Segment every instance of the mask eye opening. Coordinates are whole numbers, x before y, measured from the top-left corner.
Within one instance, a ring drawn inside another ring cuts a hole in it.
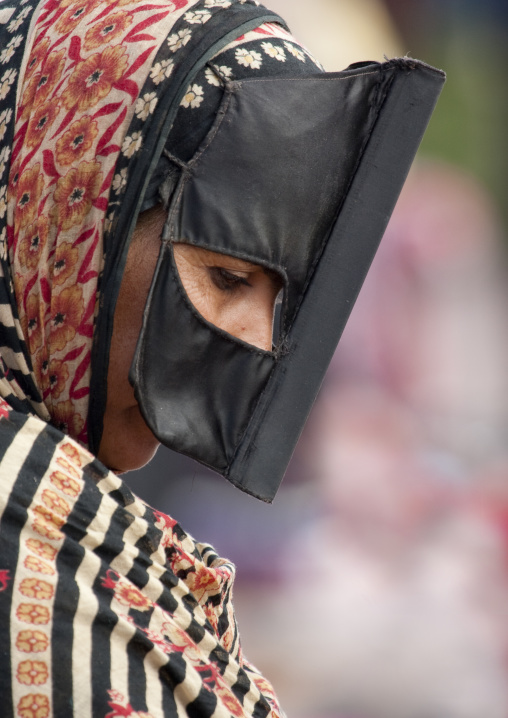
[[[198,315],[217,330],[265,352],[277,354],[280,346],[286,280],[282,273],[261,263],[233,255],[220,252],[183,241],[178,242],[172,241],[170,245],[175,274],[186,298]]]

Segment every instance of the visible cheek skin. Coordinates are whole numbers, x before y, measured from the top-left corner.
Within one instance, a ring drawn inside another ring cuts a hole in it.
[[[273,301],[270,292],[263,291],[258,288],[254,288],[247,294],[223,310],[220,314],[219,326],[227,332],[248,343],[268,351],[272,349],[272,329]]]
[[[188,298],[199,313],[208,321],[216,325],[220,325],[220,313],[219,302],[213,287],[210,286],[210,283],[204,271],[190,267],[186,267],[184,271],[180,270],[180,277]]]

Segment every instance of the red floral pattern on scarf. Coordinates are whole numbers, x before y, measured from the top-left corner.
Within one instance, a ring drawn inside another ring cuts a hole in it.
[[[158,2],[155,16],[151,4],[129,0],[62,0],[48,0],[39,6],[24,78],[20,88],[8,192],[8,201],[12,219],[7,234],[21,326],[31,355],[36,383],[54,424],[87,444],[86,424],[91,350],[98,278],[103,262],[102,234],[114,168],[139,96],[157,50],[165,38],[161,25],[170,30],[186,3],[178,3],[180,10],[169,0]],[[40,519],[35,530],[54,536],[57,528]],[[155,22],[159,24],[157,36],[148,33]]]

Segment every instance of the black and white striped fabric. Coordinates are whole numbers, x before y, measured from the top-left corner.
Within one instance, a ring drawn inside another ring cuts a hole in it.
[[[0,634],[2,638],[0,669],[2,715],[26,718],[118,716],[155,717],[164,716],[280,716],[271,687],[243,658],[231,602],[234,566],[217,556],[210,546],[196,543],[175,521],[145,505],[130,492],[126,485],[91,456],[87,451],[38,418],[11,411],[0,420],[1,483],[0,506]]]

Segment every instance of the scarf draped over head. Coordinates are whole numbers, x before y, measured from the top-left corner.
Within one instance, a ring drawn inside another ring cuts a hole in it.
[[[36,413],[86,445],[94,320],[99,306],[98,284],[104,261],[106,214],[112,191],[119,193],[125,170],[115,181],[115,168],[120,156],[130,160],[141,150],[142,134],[125,136],[133,117],[146,121],[158,101],[155,93],[140,94],[157,54],[173,28],[187,11],[187,2],[117,2],[52,0],[35,7],[21,5],[6,28],[11,37],[2,56],[5,68],[0,96],[0,134],[5,143],[2,158],[10,163],[8,184],[0,190],[3,203],[0,216],[7,223],[2,229],[4,288],[11,312],[4,303],[2,321],[11,325],[8,347],[1,349],[4,368],[3,396],[8,399],[11,391],[18,399],[28,399]]]
[[[11,407],[35,414],[97,451],[105,402],[105,382],[114,308],[125,260],[127,246],[140,205],[135,202],[151,164],[175,79],[206,35],[220,36],[221,22],[227,28],[234,13],[237,25],[263,17],[263,10],[244,0],[201,0],[195,3],[184,0],[47,0],[36,5],[25,3],[3,11],[3,36],[7,38],[0,54],[0,320],[3,338],[0,350],[0,394]],[[221,72],[226,78],[239,71],[252,74],[271,65],[279,72],[292,64],[317,67],[281,26],[265,24],[257,30],[261,53],[244,45],[257,37],[252,30],[227,46],[236,65],[202,69],[202,82],[192,82],[182,96],[179,108],[191,111],[207,107],[207,94],[216,90]],[[189,120],[182,118],[183,135],[189,132]],[[90,427],[90,401],[94,420]]]

